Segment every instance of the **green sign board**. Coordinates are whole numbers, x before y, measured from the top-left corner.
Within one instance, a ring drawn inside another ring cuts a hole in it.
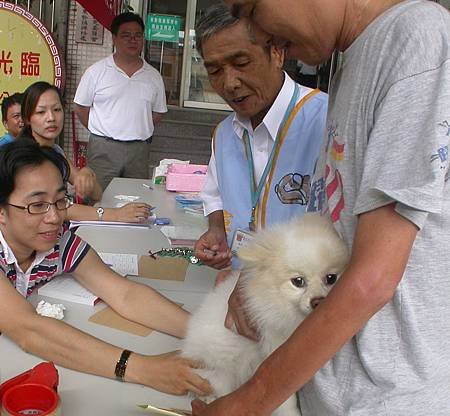
[[[149,40],[171,42],[179,42],[179,34],[181,23],[181,16],[169,15],[148,14],[147,19],[145,35],[146,39]]]

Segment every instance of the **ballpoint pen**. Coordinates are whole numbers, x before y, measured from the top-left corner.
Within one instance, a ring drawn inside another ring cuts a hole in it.
[[[175,409],[170,409],[162,408],[155,406],[147,404],[138,404],[137,406],[143,409],[154,413],[155,414],[170,416],[192,416],[192,412],[183,410]]]

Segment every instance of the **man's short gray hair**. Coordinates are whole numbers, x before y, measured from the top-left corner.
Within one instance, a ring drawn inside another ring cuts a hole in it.
[[[195,28],[196,36],[196,47],[201,56],[203,56],[202,48],[203,42],[213,35],[223,30],[236,24],[239,20],[238,18],[232,15],[228,7],[221,2],[213,5],[204,10],[204,14],[200,19]]]

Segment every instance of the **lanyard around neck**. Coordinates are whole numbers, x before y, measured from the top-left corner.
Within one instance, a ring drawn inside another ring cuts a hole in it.
[[[243,136],[246,147],[250,181],[251,199],[252,207],[251,216],[249,224],[250,230],[255,231],[255,212],[268,175],[272,167],[276,149],[281,137],[282,133],[291,113],[295,107],[299,94],[299,89],[298,84],[295,84],[294,91],[281,123],[280,124],[278,129],[276,138],[264,170],[257,187],[255,187],[256,184],[254,164],[251,146],[248,131],[246,128],[244,131],[244,136]]]

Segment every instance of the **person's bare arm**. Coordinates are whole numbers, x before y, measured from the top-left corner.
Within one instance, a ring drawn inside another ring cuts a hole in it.
[[[88,124],[90,109],[90,107],[81,106],[81,105],[75,103],[74,107],[74,111],[82,125],[87,129],[88,129]]]
[[[75,189],[76,194],[82,198],[90,198],[94,201],[100,201],[103,193],[103,191],[99,183],[93,170],[86,166],[80,169],[73,164],[72,161],[66,158],[70,166],[70,170],[69,183],[73,185]]]
[[[309,381],[319,369],[323,367],[367,322],[374,314],[390,301],[403,275],[417,232],[416,226],[395,212],[393,204],[361,215],[359,219],[354,241],[352,255],[349,266],[329,295],[303,322],[285,343],[263,362],[251,379],[237,390],[205,407],[196,405],[194,409],[194,416],[263,416],[270,415],[277,407]]]
[[[152,112],[152,114],[153,124],[155,125],[161,122],[161,121],[163,117],[163,113]]]
[[[66,367],[89,373],[97,374],[107,377],[113,377],[114,363],[120,357],[120,349],[96,339],[58,320],[37,315],[32,305],[23,298],[6,279],[3,274],[0,278],[0,291],[2,299],[0,303],[0,327],[2,332],[26,351]]]
[[[75,271],[73,275],[81,284],[94,293],[125,318],[157,330],[180,338],[184,336],[189,317],[189,313],[148,286],[136,283],[117,274],[104,264],[96,252],[92,248]]]
[[[151,212],[150,210],[151,206],[145,203],[129,203],[119,208],[104,208],[104,213],[102,217],[102,221],[114,221],[136,223],[146,222]],[[66,219],[77,221],[95,221],[99,220],[97,208],[92,206],[79,204],[74,204],[68,208]]]
[[[115,379],[114,371],[115,365],[121,354],[122,349],[102,341],[58,320],[37,315],[33,307],[17,292],[4,275],[0,274],[0,330],[26,351],[62,366],[83,372]],[[110,301],[115,310],[138,322],[177,336],[184,334],[188,313],[146,286],[136,284],[118,275],[103,264],[97,254],[91,249],[78,267],[76,273],[79,281],[99,296]],[[149,357],[134,352],[129,359],[125,380],[146,385],[165,392],[175,394],[184,394],[189,390],[202,394],[209,391],[209,384],[193,372],[192,367],[197,365],[173,352]],[[150,318],[149,314],[156,314]]]

